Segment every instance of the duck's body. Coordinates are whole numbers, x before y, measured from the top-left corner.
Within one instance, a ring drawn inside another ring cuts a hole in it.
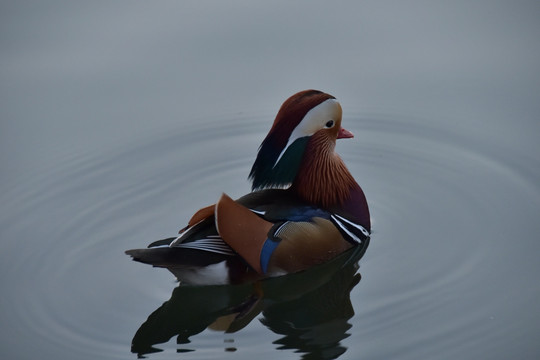
[[[363,192],[334,150],[336,139],[353,136],[341,127],[341,106],[332,96],[315,90],[307,90],[294,95],[283,104],[269,133],[263,142],[250,174],[253,184],[253,192],[234,201],[225,194],[215,204],[199,210],[180,233],[179,237],[161,240],[150,244],[148,249],[140,249],[127,251],[135,260],[166,268],[172,271],[180,281],[199,284],[232,283],[295,272],[326,261],[354,246],[367,247],[369,241],[370,223],[368,206]]]

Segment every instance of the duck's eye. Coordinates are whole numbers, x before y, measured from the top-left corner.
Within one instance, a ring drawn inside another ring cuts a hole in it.
[[[330,128],[334,126],[334,120],[330,120],[326,122],[325,127],[326,128]]]

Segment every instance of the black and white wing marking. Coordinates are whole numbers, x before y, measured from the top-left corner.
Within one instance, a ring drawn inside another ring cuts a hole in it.
[[[370,235],[369,231],[359,224],[357,224],[347,219],[342,216],[335,214],[331,214],[330,219],[342,234],[345,238],[345,239],[354,244],[362,244]]]
[[[224,255],[233,256],[237,254],[217,235],[215,236],[210,236],[192,241],[188,242],[174,244],[174,248],[178,248],[193,249],[210,252],[216,253]],[[170,244],[172,246],[174,242]]]
[[[217,232],[215,228],[213,217],[208,219],[203,220],[189,228],[172,241],[170,242],[169,247],[174,248],[192,249],[215,253],[230,256],[237,255],[222,239]]]

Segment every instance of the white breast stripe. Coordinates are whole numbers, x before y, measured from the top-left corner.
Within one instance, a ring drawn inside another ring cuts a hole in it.
[[[332,217],[337,221],[336,217],[349,224],[359,230],[367,237],[371,236],[370,235],[368,231],[362,226],[358,224],[356,224],[350,221],[343,217],[336,214],[333,214]]]
[[[255,213],[261,215],[265,215],[265,211],[260,211],[252,209],[248,209]]]
[[[346,226],[341,222],[333,215],[331,215],[331,216],[341,229],[348,235],[356,242],[360,244],[362,243],[362,240],[356,236],[356,235],[346,228]]]

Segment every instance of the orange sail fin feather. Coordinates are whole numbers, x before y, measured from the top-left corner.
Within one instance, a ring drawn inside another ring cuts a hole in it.
[[[191,227],[203,220],[210,217],[214,214],[215,204],[202,208],[195,213],[189,221],[188,223],[188,227]]]
[[[137,261],[168,268],[181,282],[196,284],[221,284],[236,283],[300,271],[329,260],[352,247],[360,247],[363,252],[368,247],[371,228],[369,209],[364,193],[335,150],[336,139],[353,137],[352,133],[342,128],[342,108],[333,96],[316,90],[306,90],[293,95],[283,103],[266,137],[261,144],[249,176],[254,191],[236,200],[223,194],[216,204],[201,209],[192,216],[186,228],[181,230],[179,236],[154,242],[147,248],[126,251]]]
[[[236,251],[253,269],[259,273],[263,273],[260,262],[260,257],[264,244],[267,239],[269,230],[272,228],[273,224],[261,218],[245,207],[237,203],[224,193],[215,207],[216,221],[216,225],[218,232],[224,241]]]

